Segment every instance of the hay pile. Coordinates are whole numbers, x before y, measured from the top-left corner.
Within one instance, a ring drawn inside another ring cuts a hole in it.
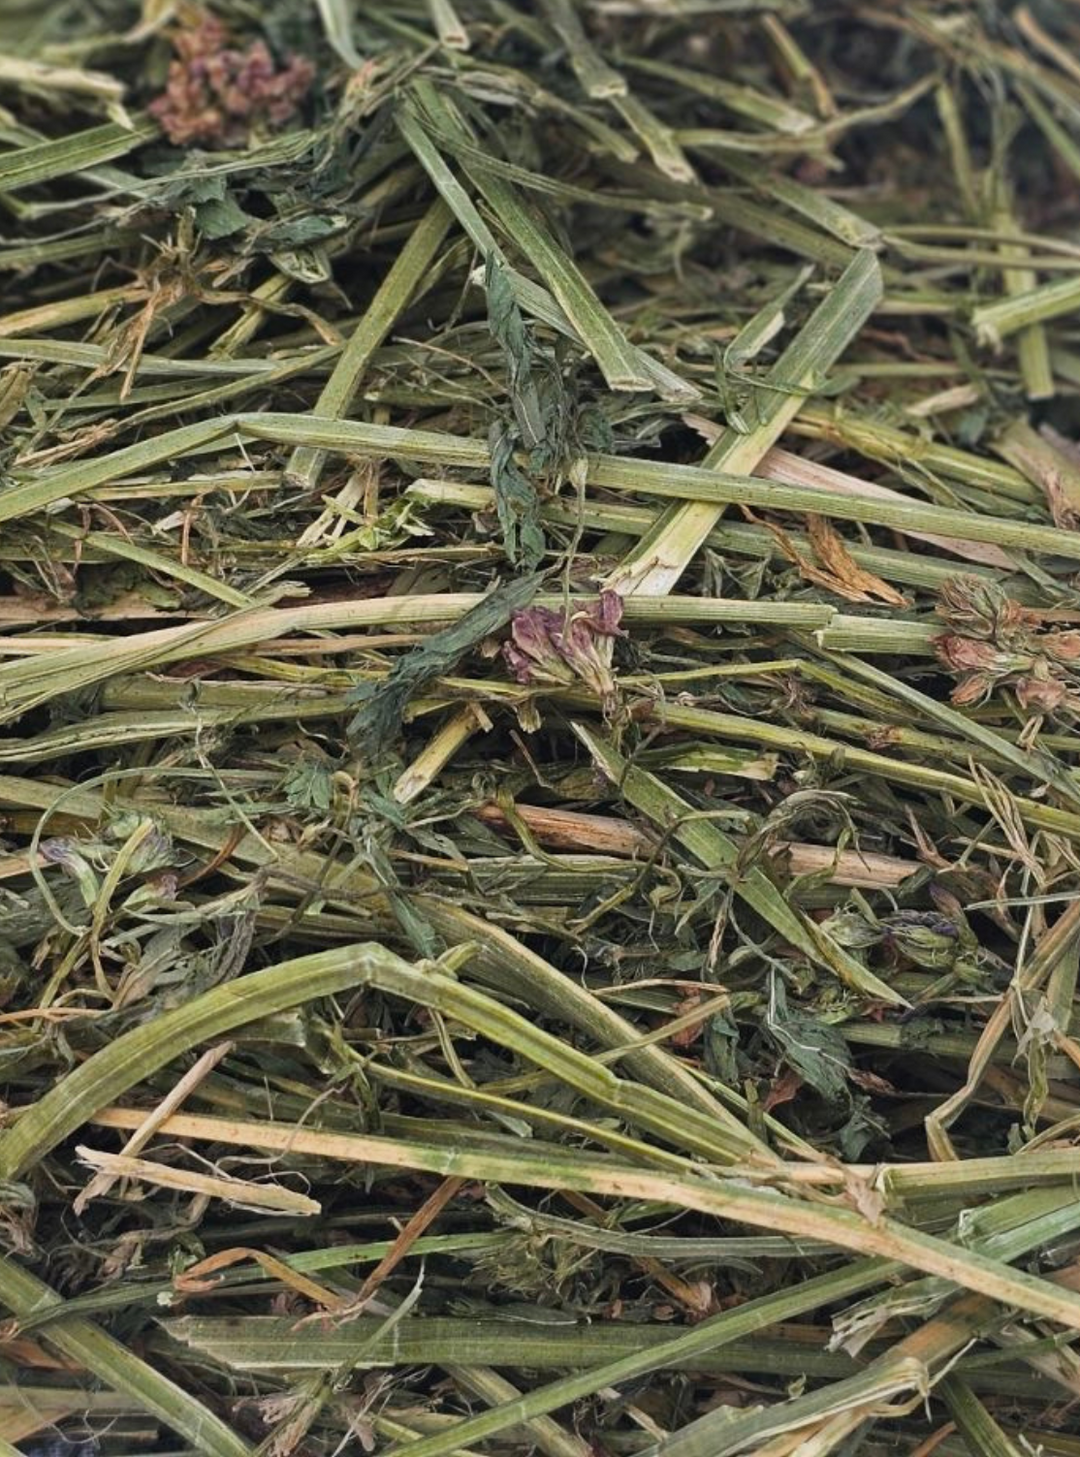
[[[1079,1453],[1080,1047],[1074,1002],[1080,954],[1080,9],[1074,0],[968,4],[955,0],[536,0],[177,4],[100,0],[92,6],[9,6],[0,17],[0,467],[0,1059],[6,1102],[0,1135],[0,1452],[45,1453],[52,1433],[100,1454],[673,1457]]]

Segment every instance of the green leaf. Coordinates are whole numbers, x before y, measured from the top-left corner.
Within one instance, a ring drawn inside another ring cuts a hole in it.
[[[531,601],[541,582],[539,575],[517,579],[496,589],[483,598],[457,621],[399,660],[386,680],[376,684],[362,684],[352,690],[351,699],[363,705],[349,724],[349,733],[361,746],[366,758],[376,760],[399,729],[409,700],[422,686],[433,678],[450,671],[467,652],[483,639],[506,625],[514,612]]]
[[[783,1052],[786,1063],[829,1103],[837,1103],[844,1099],[848,1091],[846,1073],[852,1063],[849,1047],[839,1030],[815,1016],[790,1007],[782,978],[775,971],[770,974],[769,996],[764,1026]]]
[[[234,235],[257,221],[242,209],[231,194],[227,192],[219,199],[212,199],[199,204],[195,210],[196,224],[205,237],[215,240]]]
[[[503,426],[495,422],[491,428],[490,439],[491,458],[490,477],[495,494],[495,504],[507,555],[510,561],[528,571],[534,570],[542,559],[545,548],[545,540],[540,521],[540,501],[536,488],[514,461],[514,436]]]
[[[530,449],[540,445],[544,438],[544,425],[533,375],[533,352],[528,330],[514,293],[507,270],[492,253],[486,261],[484,280],[488,311],[488,327],[502,349],[506,360],[511,399],[523,439]]]

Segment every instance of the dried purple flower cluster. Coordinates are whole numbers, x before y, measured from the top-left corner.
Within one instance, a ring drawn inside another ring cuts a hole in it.
[[[957,705],[973,705],[985,701],[997,686],[1012,686],[1021,706],[1037,713],[1080,712],[1080,683],[1075,670],[1080,658],[1080,631],[1045,629],[1040,616],[1010,598],[995,584],[963,575],[947,585],[936,608],[951,630],[934,641],[939,659],[961,678],[951,697]]]
[[[594,606],[568,614],[540,606],[523,609],[514,614],[511,624],[511,638],[503,646],[504,655],[519,684],[537,683],[567,686],[578,680],[587,684],[605,704],[611,703],[615,693],[615,681],[610,664],[610,643],[614,638],[627,636],[620,626],[623,608],[622,596],[612,591],[603,591]]]
[[[244,146],[253,125],[261,123],[278,126],[291,119],[308,91],[315,72],[311,61],[291,55],[279,70],[265,42],[255,41],[243,51],[227,47],[228,33],[218,18],[200,11],[187,26],[177,29],[171,37],[176,56],[170,65],[166,90],[148,106],[151,114],[159,121],[170,141],[177,145],[197,143],[209,147]]]

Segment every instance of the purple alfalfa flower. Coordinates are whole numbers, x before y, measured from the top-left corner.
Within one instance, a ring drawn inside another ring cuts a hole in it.
[[[594,606],[575,613],[567,620],[559,646],[563,657],[576,676],[589,685],[604,702],[610,701],[615,691],[615,682],[611,667],[611,647],[613,638],[626,635],[619,625],[622,614],[622,597],[616,592],[604,591]]]
[[[621,594],[607,588],[600,593],[596,606],[591,610],[595,629],[599,633],[612,637],[626,637],[626,631],[620,627],[623,614],[624,600]]]
[[[82,844],[73,838],[62,836],[41,841],[39,849],[42,858],[46,863],[59,866],[76,884],[83,902],[87,908],[95,907],[100,895],[100,881],[88,857],[87,851],[92,852],[92,846]]]
[[[315,77],[316,67],[306,57],[288,56],[279,67],[264,40],[256,40],[243,51],[229,47],[229,32],[222,21],[207,12],[188,7],[170,38],[176,57],[170,64],[165,92],[150,102],[148,109],[175,146],[245,147],[252,132],[284,125],[298,111]]]
[[[622,598],[616,592],[604,591],[592,606],[565,615],[544,607],[526,608],[514,614],[511,624],[511,639],[503,646],[506,659],[519,683],[543,683],[566,686],[577,680],[585,681],[605,703],[614,695],[615,684],[610,665],[610,639],[626,635],[619,626],[622,614]]]
[[[574,675],[562,658],[560,645],[564,620],[560,614],[546,607],[536,606],[514,612],[511,622],[511,638],[503,646],[504,655],[518,682],[524,684],[538,683],[564,685],[571,684]]]

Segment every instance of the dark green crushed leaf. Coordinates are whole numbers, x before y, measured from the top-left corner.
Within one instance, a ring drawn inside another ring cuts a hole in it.
[[[348,733],[365,758],[377,760],[398,733],[409,702],[416,693],[433,679],[452,670],[466,653],[508,624],[515,611],[527,605],[538,591],[542,578],[539,574],[515,579],[494,589],[455,622],[429,637],[425,642],[400,659],[385,680],[373,685],[360,683],[350,691],[349,702],[362,704],[348,725]]]

